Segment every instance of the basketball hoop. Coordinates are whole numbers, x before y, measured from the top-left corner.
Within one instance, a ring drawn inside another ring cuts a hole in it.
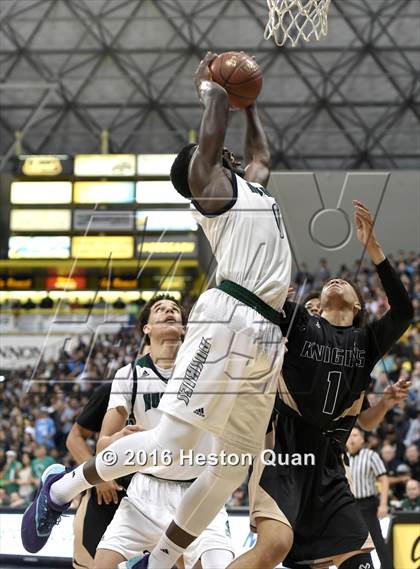
[[[269,18],[264,34],[265,40],[273,37],[276,44],[280,46],[290,43],[292,47],[296,46],[300,39],[308,41],[314,36],[316,40],[320,40],[321,37],[326,35],[328,31],[328,11],[331,0],[267,0],[269,11]]]

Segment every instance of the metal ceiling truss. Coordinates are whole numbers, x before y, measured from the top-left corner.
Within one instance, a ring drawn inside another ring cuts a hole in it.
[[[23,150],[29,153],[58,153],[99,152],[102,131],[108,130],[111,152],[174,152],[187,141],[190,129],[199,129],[201,110],[192,81],[196,65],[206,51],[242,50],[255,54],[264,71],[265,87],[259,105],[272,149],[274,167],[288,169],[417,168],[420,154],[420,3],[416,0],[332,0],[329,35],[325,40],[301,45],[297,48],[279,48],[262,38],[267,18],[266,0],[24,0],[1,0],[0,12],[0,166],[6,170],[14,150],[15,132],[20,131]],[[235,113],[227,141],[234,151],[241,152],[240,113]]]

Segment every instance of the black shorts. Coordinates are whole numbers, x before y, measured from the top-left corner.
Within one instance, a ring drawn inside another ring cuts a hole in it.
[[[106,504],[98,505],[96,490],[94,487],[84,492],[74,519],[74,540],[73,567],[77,569],[88,569],[93,566],[93,562],[98,544],[108,526],[112,520],[122,498],[126,495],[125,491],[118,492],[118,496],[119,500],[118,504]]]
[[[304,422],[298,416],[282,413],[277,416],[273,450],[276,457],[281,455],[281,462],[276,458],[276,465],[262,468],[261,463],[254,467],[256,478],[252,475],[250,481],[251,521],[260,516],[281,521],[291,527],[294,533],[294,543],[284,563],[286,567],[297,562],[312,562],[356,550],[365,549],[368,536],[368,530],[351,491],[343,462],[342,453],[338,452],[335,443],[320,431]]]

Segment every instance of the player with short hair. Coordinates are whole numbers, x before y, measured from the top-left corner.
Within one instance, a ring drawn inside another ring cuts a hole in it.
[[[402,401],[407,400],[410,383],[401,377],[396,383],[387,385],[380,399],[373,405],[371,405],[367,396],[365,394],[360,413],[357,418],[358,425],[365,431],[373,431],[384,419],[389,410]],[[313,291],[304,298],[303,305],[311,316],[316,315],[320,315],[321,311],[320,306],[320,292]],[[293,288],[289,290],[293,293]],[[359,299],[361,295],[359,291]],[[352,286],[355,287],[354,283]]]
[[[216,461],[208,464],[183,497],[172,522],[150,555],[122,564],[129,568],[169,569],[216,515],[228,497],[245,479],[250,464],[242,455],[256,456],[261,447],[271,414],[284,353],[284,343],[279,325],[280,315],[290,284],[291,256],[279,206],[265,188],[270,173],[268,144],[254,104],[245,110],[247,124],[245,154],[248,164],[243,170],[224,146],[229,114],[229,101],[226,89],[212,81],[210,67],[215,55],[209,53],[198,67],[195,79],[196,88],[204,107],[198,145],[184,149],[175,161],[170,177],[177,191],[191,199],[193,211],[209,241],[218,264],[216,279],[218,285],[200,296],[190,316],[185,340],[177,356],[170,392],[166,391],[158,407],[164,412],[156,427],[146,432],[132,434],[113,443],[93,459],[68,474],[51,470],[45,475],[37,498],[24,515],[22,522],[22,540],[26,550],[37,551],[46,543],[53,527],[73,496],[97,483],[148,468],[157,460],[161,465],[163,452],[168,450],[174,462],[180,462],[181,449],[193,449],[204,432],[211,432]],[[126,465],[126,453],[131,449],[144,451],[148,459],[145,465]],[[229,464],[225,456],[239,456],[239,463]]]
[[[154,356],[158,364],[166,366],[168,362],[172,364],[175,358],[180,345],[179,340],[183,340],[185,333],[185,327],[187,323],[187,316],[184,307],[176,298],[169,294],[157,294],[150,299],[143,307],[139,315],[138,322],[139,330],[144,343],[151,347],[151,333],[154,329],[161,336],[161,330],[163,325],[166,331],[166,324],[173,324],[174,318],[173,316],[164,317],[163,324],[159,315],[164,314],[168,311],[168,304],[175,308],[175,314],[180,313],[183,328],[183,332],[178,340],[176,352],[172,344],[164,339],[159,338],[163,348]],[[170,350],[166,361],[164,356],[166,349]]]
[[[128,487],[132,477],[128,476],[121,479],[105,482],[84,492],[74,518],[74,532],[73,565],[75,569],[84,568],[93,568],[96,549],[105,531],[111,522]],[[172,295],[160,294],[155,296],[144,305],[139,317],[139,330],[146,344],[150,346],[150,336],[143,332],[152,326],[156,333],[153,354],[156,359],[161,359],[166,352],[168,364],[172,365],[184,334],[187,317],[181,304]],[[111,393],[112,383],[106,381],[97,387],[90,397],[88,402],[77,418],[66,440],[66,445],[73,458],[78,464],[82,464],[92,456],[92,450],[86,440],[95,433],[100,433],[103,421],[107,411]],[[125,436],[138,429],[132,426],[125,427],[126,417],[121,426]],[[182,327],[174,331],[172,320],[182,320]],[[130,391],[130,402],[137,401],[136,392]],[[163,325],[159,323],[162,313],[166,319]],[[140,357],[140,362],[150,363],[148,359]],[[155,373],[149,369],[149,375],[156,378]],[[130,404],[128,416],[133,417]],[[130,367],[124,366],[124,374]],[[101,449],[98,440],[97,450]],[[138,367],[138,375],[142,374]],[[121,374],[120,369],[115,375]],[[141,365],[138,359],[136,364]],[[164,367],[167,363],[161,362]]]
[[[358,240],[366,249],[376,267],[391,308],[380,320],[360,326],[354,324],[363,309],[358,294],[350,283],[339,278],[332,278],[324,286],[321,293],[321,316],[311,316],[304,307],[288,301],[284,307],[286,317],[280,326],[288,339],[288,351],[285,357],[276,404],[275,431],[271,432],[275,455],[304,457],[314,455],[315,464],[297,459],[295,463],[276,460],[274,465],[265,466],[261,460],[256,462],[249,484],[251,521],[258,534],[257,545],[231,564],[232,569],[247,569],[251,567],[273,568],[282,560],[287,568],[320,563],[339,566],[343,569],[374,568],[369,551],[373,548],[365,524],[349,486],[343,461],[345,456],[344,445],[361,409],[365,393],[371,381],[370,374],[375,364],[401,336],[408,327],[413,315],[413,309],[406,290],[378,244],[373,231],[373,219],[368,209],[358,200],[354,204]]]
[[[168,295],[157,295],[145,305],[139,317],[139,326],[144,340],[150,347],[150,352],[136,360],[135,372],[130,364],[116,371],[97,447],[99,452],[112,442],[137,430],[146,430],[155,427],[162,415],[158,407],[161,398],[170,383],[176,355],[185,334],[186,316],[181,304],[174,298]],[[171,520],[175,507],[193,481],[200,473],[203,467],[175,466],[164,471],[162,479],[160,471],[135,474],[110,524],[105,528],[95,556],[94,569],[116,569],[118,564],[136,555],[140,551],[152,549]],[[186,569],[224,569],[232,561],[234,554],[230,538],[229,524],[226,509],[222,508],[213,521],[184,553],[183,558]],[[209,435],[204,435],[194,451],[204,453],[209,453],[211,443]],[[136,425],[124,427],[131,412]]]

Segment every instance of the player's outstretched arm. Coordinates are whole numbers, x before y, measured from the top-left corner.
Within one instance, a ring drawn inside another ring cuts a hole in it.
[[[372,359],[376,361],[397,341],[409,326],[414,314],[413,307],[407,292],[396,272],[386,258],[377,240],[373,229],[374,225],[374,220],[369,210],[362,202],[355,200],[353,204],[355,212],[355,222],[357,230],[357,237],[366,250],[375,265],[391,309],[380,319],[370,325],[372,336],[373,347]]]
[[[246,128],[244,153],[246,166],[245,171],[245,179],[251,182],[255,182],[260,184],[266,186],[268,182],[270,174],[271,156],[267,138],[260,119],[257,108],[256,103],[245,109],[246,121]]]
[[[195,83],[198,95],[204,106],[204,112],[202,118],[197,149],[191,161],[189,176],[189,187],[194,198],[205,212],[211,213],[219,211],[232,200],[233,194],[232,186],[224,173],[222,163],[222,157],[229,112],[229,103],[227,91],[220,85],[213,81],[209,67],[216,55],[209,52],[201,62],[197,69],[195,77]]]
[[[114,408],[108,409],[103,420],[102,427],[98,438],[97,447],[97,452],[101,451],[115,441],[127,435],[146,430],[140,425],[126,425],[126,421],[128,416],[127,410],[121,406]]]
[[[104,417],[98,439],[96,451],[99,452],[108,446],[113,442],[118,439],[138,431],[144,430],[140,426],[134,425],[124,426],[128,415],[126,409],[122,407],[108,409]],[[108,481],[96,486],[98,503],[100,506],[103,502],[106,504],[113,503],[118,504],[119,501],[117,491],[123,490],[123,487],[118,484],[117,481]]]
[[[378,265],[385,260],[385,256],[376,238],[374,231],[374,220],[370,211],[363,203],[357,200],[353,200],[354,214],[355,223],[357,231],[357,238],[366,250],[372,261],[376,265]]]
[[[93,435],[93,431],[84,428],[77,423],[74,423],[66,439],[66,446],[72,457],[78,464],[82,464],[90,458],[92,457],[92,451],[86,440]]]
[[[87,443],[87,439],[93,435],[93,431],[85,428],[75,422],[67,438],[66,443],[67,448],[75,461],[80,465],[90,459],[93,455],[92,449]],[[99,505],[103,503],[108,504],[113,503],[118,504],[118,498],[117,491],[123,489],[114,481],[110,481],[108,482],[104,482],[96,487],[97,500]],[[84,411],[85,412],[87,407],[92,403],[92,397]],[[92,396],[96,399],[97,396]]]
[[[381,398],[377,403],[377,404],[361,412],[358,418],[358,422],[361,428],[367,431],[373,431],[383,421],[387,412],[402,401],[406,400],[408,396],[408,391],[411,383],[404,378],[401,378],[394,384],[387,386]]]

